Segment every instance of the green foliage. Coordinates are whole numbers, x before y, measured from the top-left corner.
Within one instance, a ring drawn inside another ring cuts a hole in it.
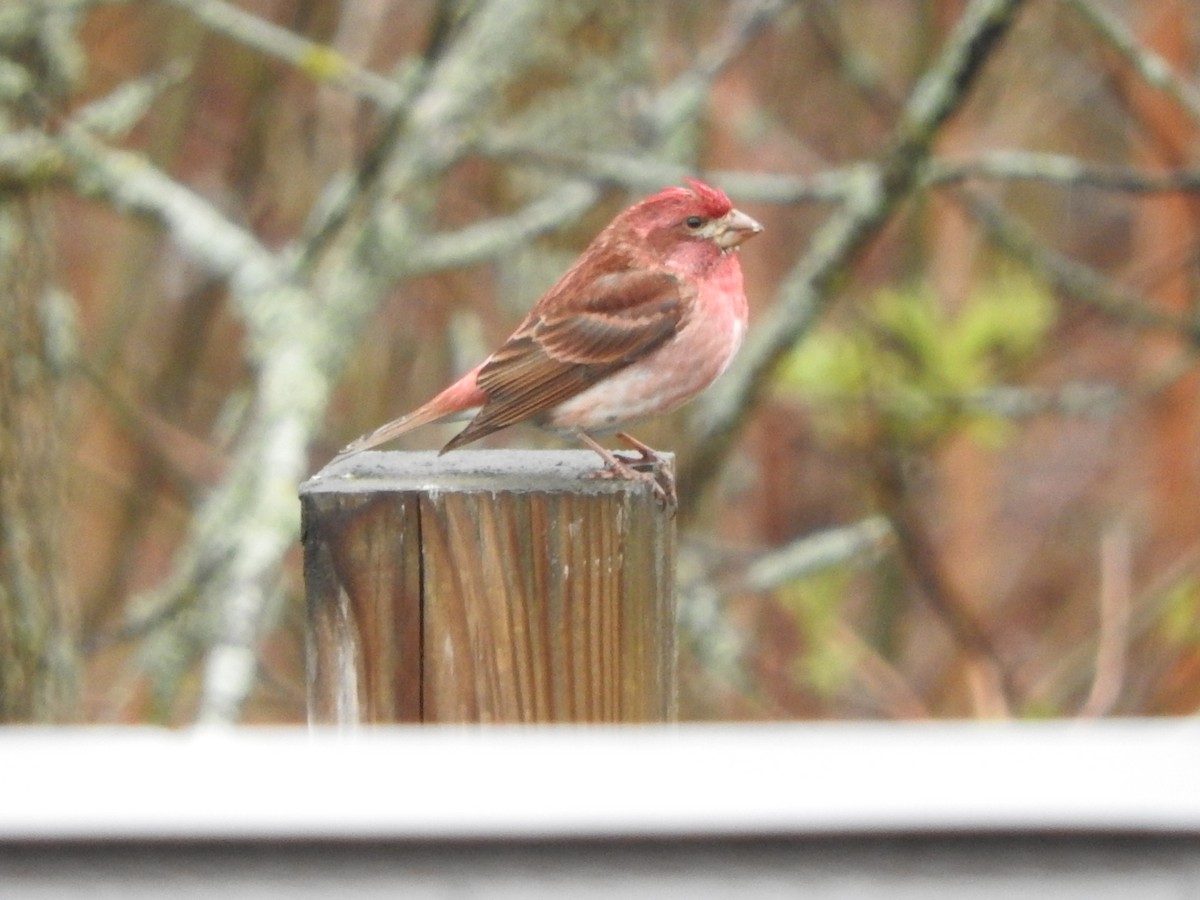
[[[815,574],[791,583],[778,592],[778,600],[792,615],[805,638],[806,650],[797,658],[795,677],[824,698],[836,697],[845,687],[852,676],[856,662],[836,637],[836,631],[843,601],[847,592],[848,569],[839,567]]]
[[[1185,578],[1172,587],[1166,597],[1160,622],[1161,633],[1171,643],[1178,646],[1193,646],[1200,645],[1200,582],[1193,578]]]
[[[968,427],[978,439],[995,440],[1003,436],[1007,422],[986,410],[977,400],[1041,347],[1054,321],[1055,301],[1046,285],[1025,271],[1006,270],[992,278],[954,309],[947,308],[926,284],[882,290],[864,304],[857,321],[830,323],[791,354],[781,370],[781,385],[801,393],[817,409],[834,410],[837,415],[820,417],[840,430],[855,432],[869,426],[873,435],[881,422],[891,440],[911,445],[926,445],[961,427]]]
[[[306,49],[301,58],[300,64],[302,69],[318,82],[331,82],[343,77],[348,69],[347,61],[341,53],[329,47],[313,45]]]

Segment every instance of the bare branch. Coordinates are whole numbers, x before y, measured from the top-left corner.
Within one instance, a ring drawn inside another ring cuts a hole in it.
[[[1141,328],[1167,331],[1185,337],[1194,344],[1200,344],[1200,321],[1195,318],[1182,318],[1157,311],[1142,298],[1121,289],[1091,268],[1048,247],[1045,241],[1023,223],[1007,213],[998,204],[975,196],[970,203],[973,215],[985,226],[990,237],[1019,259],[1051,280],[1070,296],[1121,323]]]
[[[713,81],[744,48],[751,38],[769,24],[787,7],[794,4],[796,0],[741,0],[732,9],[724,28],[714,41],[699,54],[695,63],[660,94],[655,105],[652,124],[660,134],[671,134],[692,118],[707,101]]]
[[[234,721],[254,681],[257,637],[279,599],[277,583],[279,562],[296,538],[299,521],[295,487],[307,470],[306,447],[327,404],[331,383],[342,367],[377,297],[402,274],[419,235],[411,208],[399,209],[393,201],[416,185],[426,185],[460,157],[499,88],[524,65],[524,36],[536,29],[544,0],[492,0],[479,6],[427,76],[406,114],[386,130],[369,172],[344,199],[343,210],[312,238],[321,243],[318,252],[298,254],[318,304],[270,304],[270,325],[258,314],[248,321],[258,360],[255,417],[235,449],[230,476],[206,499],[181,557],[215,574],[204,587],[205,606],[213,612],[211,639],[207,644],[200,720],[219,722]],[[187,629],[176,638],[185,644],[193,639]],[[188,588],[176,581],[175,597]]]
[[[800,539],[761,556],[748,566],[742,575],[742,581],[747,589],[755,591],[773,590],[790,581],[805,577],[830,567],[842,565],[866,556],[874,556],[883,550],[891,540],[891,529],[885,517],[875,516],[845,527],[829,529]]]
[[[1018,151],[995,151],[973,161],[953,162],[939,160],[931,162],[923,181],[930,186],[947,186],[973,179],[985,179],[1015,181],[1036,181],[1059,187],[1087,187],[1136,193],[1152,193],[1200,190],[1200,169],[1181,169],[1162,171],[1151,171],[1130,166],[1100,166],[1067,155]]]
[[[403,262],[405,276],[451,267],[474,264],[507,252],[528,240],[573,221],[600,198],[597,182],[611,182],[627,188],[657,190],[665,183],[677,183],[691,168],[669,163],[660,164],[654,176],[654,164],[645,160],[596,153],[577,156],[560,155],[552,165],[574,179],[510,216],[498,218],[422,239]],[[791,4],[791,0],[744,0],[733,9],[722,31],[693,67],[684,72],[655,99],[650,127],[660,149],[669,143],[681,127],[699,115],[712,81],[750,40]],[[528,152],[534,159],[540,152],[521,140],[485,135],[476,141],[478,149],[497,158],[517,158]],[[587,162],[590,158],[600,165],[606,160],[619,169],[624,177],[579,179],[580,174],[595,176]],[[796,190],[797,180],[767,176],[756,182],[763,191],[783,186]]]
[[[981,715],[1006,717],[1011,711],[1017,698],[1011,674],[1005,664],[991,630],[947,575],[926,522],[914,502],[902,455],[894,447],[881,447],[875,455],[874,478],[878,501],[890,521],[899,553],[912,582],[920,591],[926,603],[953,638],[970,667],[976,712]]]
[[[878,163],[858,167],[845,201],[813,236],[811,247],[784,279],[769,317],[753,331],[737,361],[710,392],[692,422],[695,444],[702,449],[689,466],[693,485],[688,497],[699,497],[698,482],[713,476],[732,446],[733,439],[766,386],[772,368],[814,324],[831,299],[833,283],[849,262],[888,219],[900,201],[916,186],[934,138],[943,122],[960,106],[981,67],[1012,24],[1022,0],[974,0],[967,7],[939,55],[914,88],[892,133],[890,146]]]
[[[569,182],[543,196],[538,198],[510,216],[489,219],[452,232],[445,232],[424,238],[417,249],[404,262],[404,275],[411,277],[433,271],[472,265],[500,256],[579,217],[596,203],[601,193],[598,187],[582,182]]]
[[[590,178],[597,182],[616,185],[634,191],[655,191],[666,185],[679,183],[683,176],[697,174],[694,167],[666,160],[600,152],[576,152],[541,145],[535,146],[519,138],[507,136],[486,138],[480,148],[490,157]],[[721,187],[740,202],[760,202],[784,205],[808,202],[837,202],[846,198],[854,170],[833,170],[806,178],[792,175],[725,170],[706,170],[698,174]]]
[[[82,129],[97,135],[112,139],[123,137],[148,114],[154,103],[158,101],[166,90],[178,84],[186,74],[186,66],[181,63],[172,63],[162,71],[124,82],[107,95],[91,102],[74,113],[73,122]]]
[[[1013,419],[1049,414],[1093,417],[1112,416],[1124,401],[1122,393],[1115,385],[1102,383],[1076,382],[1053,388],[1040,388],[1021,385],[993,385],[961,396],[945,399],[963,410]]]
[[[694,547],[680,556],[680,566],[685,573],[680,582],[680,625],[691,637],[694,652],[702,658],[706,669],[739,683],[742,679],[741,657],[745,654],[745,638],[731,626],[723,610],[723,597],[739,589],[765,593],[833,566],[870,562],[892,543],[892,531],[886,518],[877,516],[840,528],[834,528],[811,535],[759,556],[737,575],[714,582],[711,573],[701,572],[700,554]],[[835,619],[822,637],[852,661],[855,681],[890,716],[898,718],[929,718],[928,710],[894,667],[845,623]]]
[[[854,630],[844,622],[839,619],[832,623],[826,639],[831,641],[853,661],[855,678],[862,689],[869,693],[888,716],[895,719],[918,720],[931,718],[930,712],[910,685],[896,668]]]
[[[306,39],[289,30],[245,11],[224,0],[168,0],[213,30],[271,57],[283,60],[319,82],[335,84],[371,101],[384,110],[396,109],[406,100],[406,93],[398,82],[359,66],[335,49]]]
[[[1137,39],[1122,23],[1091,0],[1060,0],[1074,11],[1107,42],[1126,58],[1145,81],[1171,97],[1196,123],[1200,123],[1200,93],[1174,73],[1169,63],[1158,54],[1141,44]]]
[[[0,192],[18,191],[67,181],[69,168],[67,156],[60,145],[39,129],[28,128],[0,135]]]
[[[1128,598],[1128,619],[1122,624],[1124,652],[1128,652],[1132,642],[1139,640],[1161,628],[1163,617],[1178,599],[1181,586],[1192,592],[1200,569],[1200,543],[1193,542],[1134,596]],[[1099,661],[1104,652],[1099,648],[1104,635],[1096,634],[1068,648],[1061,648],[1055,657],[1056,663],[1028,692],[1028,696],[1039,705],[1051,708],[1064,708],[1069,698],[1085,691],[1090,692],[1096,678]],[[1101,549],[1102,577],[1117,578],[1117,586],[1124,574],[1115,569],[1111,575],[1104,576],[1105,550],[1102,542]],[[1108,564],[1118,561],[1119,557],[1108,556]],[[1114,609],[1117,615],[1124,614]]]
[[[71,164],[70,176],[76,189],[84,196],[102,200],[119,210],[156,221],[168,231],[179,246],[210,272],[228,280],[235,293],[243,295],[286,284],[290,277],[276,257],[251,234],[233,223],[199,195],[168,176],[139,154],[105,146],[79,126],[67,125],[52,146]],[[252,318],[256,316],[256,304],[247,304],[242,307],[245,314]]]
[[[404,108],[393,110],[372,147],[352,178],[331,183],[300,248],[300,270],[312,270],[324,254],[339,256],[346,251],[332,247],[340,234],[360,243],[347,262],[374,268],[386,263],[381,282],[362,307],[346,311],[346,323],[352,331],[369,310],[369,302],[385,284],[402,277],[408,253],[416,248],[405,217],[410,210],[398,210],[393,202],[415,186],[427,186],[440,173],[468,152],[499,86],[507,82],[525,63],[525,53],[513,50],[527,46],[523,37],[536,29],[539,16],[544,12],[543,0],[491,0],[476,7],[450,48],[442,52],[434,66],[411,84],[412,97]],[[372,245],[382,241],[405,245],[405,253],[380,253]],[[375,254],[369,262],[354,256],[361,251]],[[346,227],[358,216],[358,229]],[[416,206],[414,197],[406,197],[409,206]]]
[[[1124,681],[1132,599],[1132,585],[1131,538],[1128,525],[1116,524],[1106,529],[1101,542],[1101,573],[1098,603],[1099,623],[1094,675],[1090,692],[1079,713],[1080,717],[1090,718],[1104,715],[1110,712],[1119,698]]]
[[[1016,151],[995,151],[969,161],[930,160],[921,173],[920,185],[925,188],[952,186],[971,180],[1035,181],[1058,187],[1085,187],[1134,193],[1156,193],[1200,190],[1200,168],[1153,171],[1130,166],[1102,166],[1063,154]],[[518,137],[486,138],[482,148],[490,157],[566,173],[583,174],[597,181],[640,191],[656,190],[695,172],[691,167],[660,159],[631,157],[613,153],[579,152],[529,144]],[[857,165],[807,176],[727,170],[708,170],[699,174],[719,185],[740,202],[756,202],[777,205],[842,202],[855,190]]]

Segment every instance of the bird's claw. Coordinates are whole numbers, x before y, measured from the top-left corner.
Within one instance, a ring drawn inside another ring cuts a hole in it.
[[[649,485],[657,500],[666,507],[673,507],[677,505],[677,498],[674,479],[667,470],[661,469],[656,472],[645,468],[636,468],[630,465],[628,461],[618,457],[619,466],[608,465],[591,473],[589,477],[600,479],[612,479],[623,478],[628,480],[641,482]]]
[[[664,507],[674,509],[677,505],[677,496],[674,476],[669,467],[661,464],[663,459],[653,449],[624,433],[618,434],[619,438],[638,453],[638,457],[626,457],[605,449],[587,435],[581,433],[581,439],[601,456],[605,463],[605,467],[593,473],[592,477],[609,479],[620,478],[649,484],[657,499]]]

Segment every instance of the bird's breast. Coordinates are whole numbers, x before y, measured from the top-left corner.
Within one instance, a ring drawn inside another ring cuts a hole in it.
[[[598,431],[618,430],[639,420],[671,412],[707,388],[729,365],[745,337],[748,315],[740,267],[736,255],[727,254],[701,282],[691,308],[679,330],[655,350],[546,412],[540,422],[551,429]]]

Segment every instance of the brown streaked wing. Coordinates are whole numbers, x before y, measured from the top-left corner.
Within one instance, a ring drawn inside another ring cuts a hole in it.
[[[489,398],[465,430],[450,441],[443,450],[453,449],[500,429],[531,418],[582,392],[603,378],[650,353],[679,330],[687,308],[680,279],[670,273],[640,271],[603,276],[594,283],[600,290],[589,294],[577,308],[561,314],[551,310],[526,322],[491,358],[478,374],[477,383]]]

